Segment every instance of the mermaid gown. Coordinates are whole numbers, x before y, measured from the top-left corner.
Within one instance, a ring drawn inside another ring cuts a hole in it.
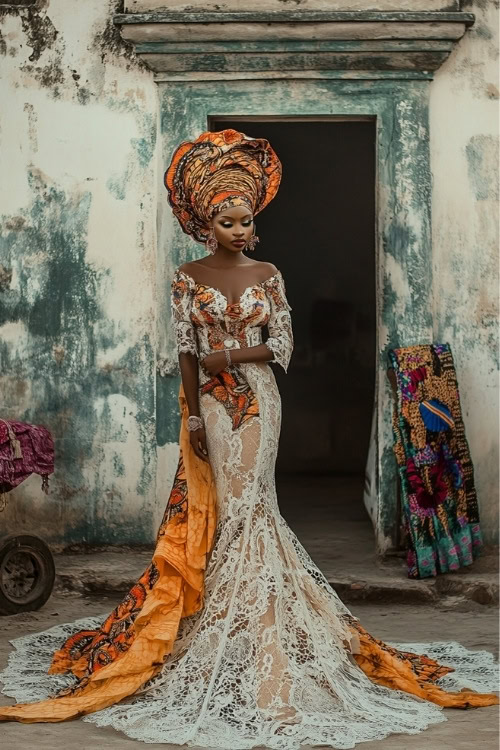
[[[84,720],[123,731],[126,735],[150,743],[168,743],[234,750],[259,746],[287,750],[310,744],[349,749],[364,741],[380,739],[391,733],[416,733],[445,718],[441,706],[485,706],[498,702],[496,695],[475,693],[474,689],[496,689],[496,666],[487,652],[468,652],[457,644],[425,644],[426,656],[380,642],[368,634],[335,593],[279,512],[274,475],[281,421],[281,400],[272,369],[267,362],[232,365],[213,378],[199,366],[200,409],[205,423],[210,465],[194,457],[185,425],[187,410],[182,385],[179,393],[182,416],[179,465],[159,533],[152,563],[123,601],[107,618],[89,618],[12,641],[16,649],[3,675],[4,692],[22,701],[42,701],[0,709],[0,720],[57,721],[85,714]],[[221,291],[195,282],[189,275],[177,269],[172,284],[172,313],[178,351],[204,356],[213,351],[262,344],[262,326],[268,325],[267,347],[286,372],[293,346],[291,316],[281,272],[244,290],[237,302],[229,304]]]

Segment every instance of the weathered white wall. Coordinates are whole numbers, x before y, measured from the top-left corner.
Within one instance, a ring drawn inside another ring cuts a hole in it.
[[[463,3],[462,9],[476,13],[476,22],[437,73],[431,86],[430,109],[431,161],[433,180],[432,208],[434,284],[434,332],[436,341],[447,341],[452,345],[458,377],[466,431],[474,464],[483,532],[487,542],[498,541],[499,446],[498,415],[498,120],[498,4],[487,0]]]
[[[125,47],[111,21],[119,3],[108,0],[40,0],[34,9],[0,10],[2,69],[0,123],[1,130],[0,345],[0,415],[48,425],[56,439],[56,469],[48,499],[40,493],[40,480],[33,477],[11,494],[7,511],[0,516],[4,530],[36,529],[43,537],[56,542],[149,542],[155,532],[155,480],[156,466],[154,389],[157,90],[150,73]]]
[[[87,0],[70,4],[65,0],[38,0],[34,10],[0,10],[1,100],[9,105],[0,109],[1,230],[0,237],[0,415],[46,424],[56,436],[57,464],[50,497],[41,496],[37,477],[19,487],[0,520],[5,530],[33,529],[52,542],[139,542],[152,540],[167,498],[177,455],[174,382],[161,376],[155,384],[156,320],[160,295],[167,294],[166,279],[157,279],[155,226],[161,171],[157,169],[158,92],[152,76],[123,44],[111,20],[121,4],[114,0]],[[433,180],[434,340],[449,341],[455,354],[466,427],[475,466],[483,528],[487,542],[498,539],[498,487],[497,178],[498,92],[497,65],[497,13],[494,2],[480,0],[462,9],[475,11],[478,20],[430,83],[431,152]],[[442,7],[443,3],[420,0],[414,9]],[[308,0],[299,7],[326,7],[322,0]],[[334,9],[359,7],[358,0],[348,4],[338,1]],[[128,0],[133,11],[146,0]],[[266,7],[276,8],[279,0],[265,0]],[[166,0],[163,6],[178,7],[183,3]],[[371,7],[394,7],[392,1]]]

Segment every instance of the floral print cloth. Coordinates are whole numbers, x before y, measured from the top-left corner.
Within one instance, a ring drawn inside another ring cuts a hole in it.
[[[393,349],[389,356],[396,375],[397,389],[397,404],[393,419],[394,447],[401,482],[403,517],[407,548],[408,578],[423,578],[455,570],[471,564],[480,551],[482,543],[473,469],[462,417],[457,380],[450,344],[436,344]]]

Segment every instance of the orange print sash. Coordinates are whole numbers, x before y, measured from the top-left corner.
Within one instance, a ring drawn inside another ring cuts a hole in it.
[[[210,465],[197,457],[191,447],[187,425],[188,410],[182,383],[178,394],[181,409],[180,458],[173,486],[158,536],[152,562],[140,579],[97,631],[81,631],[70,637],[54,655],[49,673],[73,672],[79,679],[77,683],[49,700],[0,708],[0,719],[24,722],[54,722],[66,720],[103,709],[131,695],[160,671],[165,659],[171,651],[177,635],[181,618],[194,614],[203,606],[205,566],[213,542],[216,520],[216,491]]]

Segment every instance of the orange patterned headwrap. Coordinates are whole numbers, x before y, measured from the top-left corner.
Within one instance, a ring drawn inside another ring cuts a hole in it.
[[[183,142],[176,150],[164,178],[170,204],[184,231],[200,242],[205,242],[208,234],[208,223],[214,214],[231,206],[247,205],[254,215],[263,209],[276,195],[281,179],[281,163],[267,140],[262,138],[252,138],[230,128],[217,132],[204,132],[193,142]]]

